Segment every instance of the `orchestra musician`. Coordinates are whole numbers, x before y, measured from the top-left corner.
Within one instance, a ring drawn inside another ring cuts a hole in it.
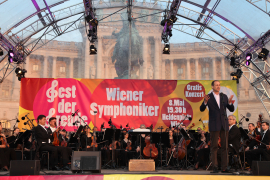
[[[128,167],[128,163],[129,161],[132,157],[132,143],[130,139],[129,138],[129,133],[126,132],[124,135],[124,137],[122,141],[121,142],[121,154],[120,152],[121,156],[119,157],[121,160],[121,165],[124,167]]]
[[[201,166],[204,168],[202,169],[206,169],[207,163],[208,165],[209,159],[210,149],[208,145],[209,140],[206,135],[205,131],[202,131],[200,128],[199,130],[197,129],[199,136],[197,143],[196,149],[196,153],[195,164],[194,170],[196,170]]]
[[[236,117],[233,115],[229,115],[228,118],[229,129],[228,140],[228,153],[230,153],[239,156],[240,143],[241,137],[241,133],[239,129],[236,125]],[[222,157],[221,156],[221,150],[218,150],[218,157]],[[220,158],[218,158],[219,165],[220,163],[221,165]]]
[[[91,132],[91,130],[89,126],[85,126],[83,130],[83,132],[80,137],[80,140],[83,152],[84,151],[93,151],[93,146],[91,147],[92,142],[92,138],[93,136]]]
[[[259,134],[260,136],[260,132],[256,131],[255,129],[255,125],[253,123],[249,123],[248,126],[248,130],[249,130],[248,134],[254,138],[256,138]],[[254,149],[254,145],[255,146],[259,143],[254,139],[253,139],[250,137],[248,146],[246,147],[245,151],[251,150]]]
[[[218,138],[220,135],[221,141],[221,164],[222,172],[227,173],[230,171],[227,168],[227,153],[228,143],[227,145],[228,133],[229,127],[226,113],[226,109],[227,109],[231,112],[235,111],[234,110],[234,106],[232,103],[233,94],[229,99],[226,94],[220,93],[220,82],[216,80],[214,80],[211,84],[213,92],[209,94],[205,95],[204,100],[201,105],[200,107],[200,111],[203,112],[206,108],[206,106],[208,106],[209,112],[209,127],[211,142],[211,157],[213,168],[212,174],[213,173],[217,173],[218,171],[217,150],[218,152]]]
[[[262,138],[260,143],[259,141],[259,145],[252,150],[246,151],[246,159],[248,164],[252,167],[252,161],[255,161],[260,159],[260,154],[263,162],[265,160],[269,160],[269,154],[267,152],[267,146],[265,146],[270,144],[270,136],[269,123],[267,122],[262,122],[262,134],[261,132]]]
[[[69,155],[68,148],[63,147],[59,146],[53,146],[52,143],[53,136],[52,133],[53,129],[56,132],[60,130],[56,128],[53,121],[57,119],[55,118],[50,118],[50,128],[46,128],[45,126],[46,122],[46,116],[44,115],[39,115],[37,119],[38,122],[38,126],[35,127],[35,134],[37,141],[37,152],[45,151],[49,151],[50,155],[50,168],[53,170],[58,170],[59,172],[60,168],[57,166],[58,162],[58,153],[61,154],[63,162],[62,161],[63,167],[62,169],[66,170],[70,170],[69,166],[68,165],[69,159]]]
[[[262,124],[261,120],[258,120],[257,123],[257,125],[255,129],[256,134],[260,135],[262,132]]]
[[[9,143],[8,145],[6,137],[2,132],[2,125],[0,121],[0,165],[3,171],[7,171],[9,170],[10,160],[16,160],[16,154],[14,149],[13,148],[9,148]]]
[[[17,149],[21,149],[22,145],[21,147],[22,142],[16,141],[16,138],[17,140],[20,132],[20,129],[17,127],[15,127],[13,131],[13,135],[7,138],[7,141],[11,149],[12,148]]]
[[[143,150],[146,145],[145,141],[146,135],[144,134],[139,135],[137,137],[136,143],[137,147],[136,150],[138,157],[139,155],[141,150]],[[140,127],[140,129],[146,129],[146,126],[143,124],[141,124]]]

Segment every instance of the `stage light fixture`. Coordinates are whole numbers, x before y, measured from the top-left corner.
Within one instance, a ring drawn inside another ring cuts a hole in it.
[[[170,45],[169,44],[165,44],[163,51],[163,54],[170,54]]]
[[[90,55],[97,54],[97,50],[94,45],[91,45],[90,48]]]
[[[89,15],[85,17],[85,20],[93,26],[97,26],[98,24],[98,20],[94,19],[89,13]]]
[[[24,69],[22,69],[19,67],[18,66],[15,70],[15,72],[17,76],[19,81],[20,81],[22,80],[20,79],[25,77],[25,73],[28,71]]]
[[[261,52],[259,53],[258,58],[261,59],[266,60],[269,53],[269,50],[265,48],[262,48]]]
[[[248,61],[252,59],[252,54],[251,53],[247,53],[246,56],[246,60],[248,60]]]
[[[232,80],[236,80],[238,85],[239,81],[239,79],[240,79],[243,73],[241,69],[237,69],[237,71],[236,72],[232,72],[230,75],[233,77]]]
[[[10,57],[14,57],[14,53],[12,49],[11,48],[8,52],[8,56]]]
[[[235,57],[231,57],[230,60],[230,64],[231,66],[235,66],[236,65],[235,61]]]

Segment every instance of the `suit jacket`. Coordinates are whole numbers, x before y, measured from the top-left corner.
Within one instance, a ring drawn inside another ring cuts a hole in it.
[[[233,148],[238,155],[240,147],[241,133],[239,129],[235,124],[234,127],[233,125],[229,131],[228,138],[228,142],[229,146]]]
[[[50,133],[43,128],[43,127],[39,125],[35,127],[35,136],[37,141],[38,147],[38,148],[43,145],[50,144],[52,143],[49,143],[49,139],[53,138],[51,133]]]
[[[268,145],[270,144],[270,130],[267,130],[263,138],[263,132],[261,132],[261,135],[263,139],[260,141]],[[262,149],[266,149],[266,146],[262,144],[259,144],[258,148]]]
[[[211,94],[208,94],[210,98],[205,106],[204,101],[202,103],[200,107],[200,111],[203,112],[206,108],[207,105],[209,109],[209,131],[220,131],[223,126],[223,129],[228,131],[229,129],[228,121],[226,111],[224,113],[224,109],[228,108],[229,110],[229,111],[233,112],[234,110],[234,105],[232,104],[228,104],[228,99],[227,95],[223,94],[221,95],[220,93],[220,109],[213,94],[213,92],[209,93]],[[222,102],[223,99],[223,104]]]

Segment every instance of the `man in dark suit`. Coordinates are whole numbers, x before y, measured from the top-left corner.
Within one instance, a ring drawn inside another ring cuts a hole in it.
[[[218,167],[217,169],[218,164],[217,157],[218,143],[218,139],[220,135],[221,143],[221,164],[222,172],[228,172],[227,167],[227,154],[228,142],[227,144],[228,137],[228,133],[229,127],[226,112],[226,107],[229,111],[233,112],[234,110],[234,106],[232,103],[233,94],[228,100],[228,96],[222,93],[219,93],[220,89],[220,82],[216,80],[214,81],[213,81],[211,85],[213,90],[214,91],[207,95],[205,95],[204,100],[201,105],[200,107],[200,111],[203,112],[206,108],[207,105],[209,109],[209,127],[211,142],[211,158],[213,166],[213,173],[217,173],[218,171]]]
[[[260,159],[260,155],[262,160],[270,160],[269,155],[267,152],[267,146],[265,145],[269,145],[270,141],[270,137],[269,124],[268,122],[262,122],[262,131],[261,133],[262,137],[261,142],[263,143],[259,143],[258,147],[257,147],[252,150],[247,151],[246,154],[247,163],[252,167],[252,161],[257,161]]]
[[[233,115],[229,115],[228,117],[229,129],[228,142],[229,152],[232,152],[234,154],[239,155],[240,143],[241,137],[241,133],[239,129],[236,125],[236,117]]]
[[[64,150],[52,145],[52,133],[48,132],[48,130],[45,126],[46,120],[46,116],[42,115],[39,115],[37,119],[39,124],[36,128],[35,126],[35,136],[37,140],[37,152],[44,151],[49,151],[50,155],[50,166],[52,170],[59,170],[61,169],[57,166],[58,162],[58,152],[62,153],[63,159],[68,159],[68,152]],[[63,169],[66,170],[70,170],[70,169],[67,165],[68,162],[65,162],[64,167]]]

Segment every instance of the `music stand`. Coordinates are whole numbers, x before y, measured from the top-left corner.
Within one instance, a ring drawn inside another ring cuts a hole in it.
[[[188,161],[187,156],[188,155],[187,152],[187,142],[186,144],[187,140],[191,140],[187,133],[184,129],[180,129],[180,133],[181,133],[185,140],[185,149],[186,153],[185,151],[186,154],[186,158],[184,162],[184,165],[182,169],[184,169],[184,166],[187,170],[188,168],[188,162],[191,166],[191,163]]]
[[[22,142],[22,160],[23,160],[24,146],[25,139],[30,137],[30,136],[32,132],[32,130],[27,130],[19,136],[18,139],[17,138],[14,142],[15,145],[17,141],[20,142]]]
[[[81,148],[80,147],[80,135],[84,127],[85,126],[80,125],[78,129],[74,135],[73,134],[73,138],[77,139],[78,141],[78,148],[77,149]]]
[[[242,137],[244,141],[243,145],[244,157],[244,166],[242,168],[243,171],[245,168],[245,146],[246,142],[249,138],[249,137],[245,131],[241,126],[239,129],[241,134],[241,138]]]

